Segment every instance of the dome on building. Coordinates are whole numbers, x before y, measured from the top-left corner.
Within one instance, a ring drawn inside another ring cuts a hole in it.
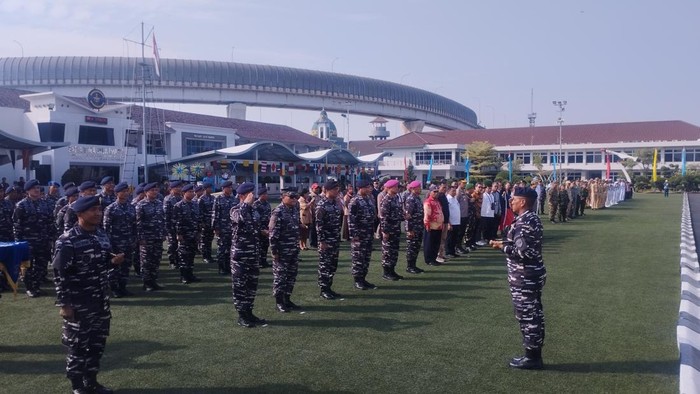
[[[312,135],[321,139],[328,140],[332,138],[337,138],[337,129],[334,123],[329,119],[327,114],[325,110],[321,110],[320,117],[312,126],[311,135]]]

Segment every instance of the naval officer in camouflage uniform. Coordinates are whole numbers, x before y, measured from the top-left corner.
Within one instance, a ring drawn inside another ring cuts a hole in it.
[[[521,369],[539,369],[543,368],[542,356],[541,352],[545,336],[545,326],[543,310],[541,299],[542,290],[546,280],[546,271],[542,256],[542,243],[543,227],[537,214],[531,210],[538,197],[534,190],[528,189],[516,189],[511,200],[511,208],[517,216],[515,220],[508,229],[504,241],[490,241],[493,248],[501,249],[507,258],[508,278],[516,318],[519,323],[525,350],[525,356],[513,358],[510,363],[511,367]]]
[[[203,194],[197,198],[197,203],[199,210],[201,220],[200,229],[200,242],[199,249],[202,255],[204,263],[209,264],[213,262],[212,257],[212,244],[213,240],[212,219],[212,212],[214,200],[211,194],[212,192],[212,187],[211,183],[206,182],[201,185],[203,190]]]
[[[65,206],[68,205],[68,199],[65,195],[66,191],[72,188],[76,188],[77,191],[76,184],[73,182],[68,182],[63,185],[64,195],[58,199],[53,207],[54,216],[54,220],[58,219],[57,218],[57,214],[60,209]],[[61,230],[59,231],[62,231],[62,227]]]
[[[239,315],[238,324],[250,328],[259,325],[266,326],[266,321],[257,317],[253,314],[254,300],[257,292],[259,272],[259,237],[260,225],[258,213],[252,207],[254,200],[254,184],[247,182],[240,185],[236,191],[240,202],[230,210],[230,220],[232,232],[231,245],[231,271],[234,305]]]
[[[65,226],[65,216],[67,210],[70,205],[77,200],[79,196],[79,192],[76,187],[73,187],[66,189],[65,194],[66,202],[54,215],[55,219],[56,234],[60,235],[64,232]],[[56,207],[58,207],[60,203],[56,203]]]
[[[13,219],[14,241],[28,241],[31,262],[24,276],[27,295],[32,298],[42,295],[40,288],[41,282],[46,275],[48,263],[51,259],[51,248],[56,235],[55,228],[51,225],[52,213],[46,201],[41,198],[41,187],[38,181],[34,179],[26,182],[23,189],[27,192],[27,197],[18,202],[13,213]]]
[[[63,231],[67,231],[76,225],[78,220],[77,216],[73,210],[71,205],[69,204],[66,209],[64,216],[64,227]],[[79,192],[79,196],[84,197],[94,196],[97,194],[95,182],[89,181],[84,181],[78,188]]]
[[[114,298],[119,298],[131,295],[134,295],[127,290],[127,286],[129,274],[129,269],[132,263],[134,251],[138,250],[137,243],[136,209],[128,200],[130,195],[128,183],[124,182],[120,182],[114,189],[116,200],[107,207],[103,215],[103,227],[110,241],[113,253],[124,255],[124,261],[119,265],[110,267],[108,274],[109,284]]]
[[[99,195],[103,211],[111,204],[117,199],[115,188],[115,182],[113,176],[105,176],[100,183],[102,190]]]
[[[376,212],[372,190],[372,185],[369,180],[361,179],[356,182],[357,193],[350,201],[348,205],[348,229],[351,242],[352,274],[354,281],[354,287],[359,290],[376,289],[377,286],[367,281],[366,278],[370,264],[374,234],[373,230],[376,217]]]
[[[416,180],[410,183],[408,187],[409,194],[405,201],[403,214],[406,221],[407,242],[406,251],[407,267],[406,272],[413,274],[419,274],[425,271],[416,266],[417,258],[420,253],[424,230],[424,222],[423,224],[424,215],[423,204],[420,197],[421,191],[421,182]]]
[[[253,207],[257,212],[260,218],[260,223],[262,224],[259,237],[259,264],[261,268],[266,268],[270,266],[267,261],[268,250],[270,245],[269,234],[267,225],[270,221],[271,213],[271,206],[268,200],[268,189],[265,187],[260,187],[258,191],[258,199],[253,203]]]
[[[269,238],[273,259],[273,293],[276,303],[276,307],[279,312],[288,312],[295,309],[299,309],[299,306],[292,302],[290,298],[293,291],[297,276],[299,260],[300,213],[297,206],[299,196],[296,188],[286,188],[281,190],[282,194],[282,202],[272,211],[269,223]]]
[[[51,180],[48,184],[48,191],[44,197],[52,211],[52,213],[56,204],[61,197],[60,192],[60,187],[61,187],[59,183]]]
[[[221,185],[223,193],[217,196],[214,200],[212,212],[212,227],[217,239],[217,261],[220,275],[228,275],[231,271],[230,263],[231,259],[230,255],[231,247],[231,229],[230,212],[233,207],[239,203],[233,192],[233,182],[227,181]]]
[[[180,277],[182,284],[187,284],[201,281],[193,274],[195,256],[197,251],[199,234],[199,226],[201,222],[198,205],[194,201],[194,185],[189,184],[182,187],[183,199],[176,203],[173,209],[173,219],[178,245],[178,260],[180,264]]]
[[[10,201],[5,199],[5,189],[0,188],[0,242],[12,242],[15,240],[13,232],[13,220],[14,206]],[[9,189],[10,187],[6,188]]]
[[[337,269],[339,253],[342,210],[338,205],[336,200],[339,192],[339,183],[334,180],[330,180],[324,183],[323,190],[324,190],[316,204],[315,211],[316,227],[317,231],[319,260],[318,273],[318,283],[321,290],[320,295],[323,299],[331,300],[342,297],[331,289],[333,282],[334,275]]]
[[[154,182],[146,185],[143,190],[146,192],[146,198],[142,199],[136,206],[137,236],[139,244],[140,264],[144,290],[149,291],[159,290],[164,287],[157,282],[160,263],[163,251],[163,241],[165,237],[165,228],[163,207],[163,203],[157,199],[159,193],[158,184]]]
[[[178,255],[178,242],[173,215],[174,205],[182,199],[181,190],[183,185],[181,180],[174,181],[171,181],[169,185],[170,190],[168,195],[163,200],[163,210],[165,217],[166,235],[168,243],[167,252],[171,269],[177,269],[180,265]]]
[[[109,239],[101,228],[102,214],[99,196],[79,198],[73,205],[73,210],[78,216],[78,224],[60,236],[57,241],[53,264],[57,298],[56,305],[60,307],[60,314],[63,319],[62,343],[69,349],[66,359],[66,375],[71,382],[73,393],[109,393],[113,391],[97,383],[97,375],[109,332],[111,316],[108,291],[108,270],[110,266],[122,264],[124,260],[124,254],[113,254]]]
[[[398,181],[393,179],[387,181],[384,186],[386,194],[382,201],[379,209],[380,223],[380,229],[382,237],[382,266],[384,272],[382,278],[386,280],[396,281],[404,278],[397,274],[395,270],[398,258],[399,248],[399,244],[401,233],[400,225],[404,215],[398,196]]]

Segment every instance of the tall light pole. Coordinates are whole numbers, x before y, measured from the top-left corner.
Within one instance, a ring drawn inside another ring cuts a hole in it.
[[[562,183],[561,173],[562,175],[562,165],[563,161],[562,150],[562,128],[564,121],[563,114],[565,110],[565,106],[567,105],[567,100],[555,100],[551,102],[554,106],[558,107],[559,117],[557,121],[559,124],[559,168],[557,176],[557,180]]]
[[[340,59],[340,57],[336,57],[332,60],[331,65],[331,72],[334,72],[334,65],[336,61]]]

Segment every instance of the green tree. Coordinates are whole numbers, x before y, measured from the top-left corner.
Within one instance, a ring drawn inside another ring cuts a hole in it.
[[[414,167],[411,160],[410,162],[410,159],[407,168],[408,178],[406,181],[406,182],[410,182],[416,180],[416,176],[414,172]]]
[[[653,163],[654,149],[644,148],[636,151],[635,154],[637,156],[638,160],[642,165],[644,172],[645,173],[649,171],[651,166]]]
[[[466,153],[462,155],[465,159],[468,157],[471,163],[470,168],[470,174],[479,180],[496,174],[501,170],[503,163],[493,145],[485,141],[473,141],[468,147]]]

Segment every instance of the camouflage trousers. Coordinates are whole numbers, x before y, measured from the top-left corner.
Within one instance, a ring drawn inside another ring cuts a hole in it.
[[[337,269],[339,253],[339,241],[331,242],[325,241],[326,249],[322,250],[321,247],[321,242],[319,242],[319,248],[318,283],[321,288],[328,288],[332,287],[334,275]]]
[[[39,289],[45,276],[47,275],[48,263],[51,259],[51,247],[48,241],[29,241],[30,261],[30,267],[27,268],[23,279],[27,290],[35,291]]]
[[[269,238],[266,236],[261,235],[260,237],[259,235],[259,254],[258,259],[260,267],[261,266],[266,266],[268,265],[267,260],[267,256],[270,243],[269,242]]]
[[[108,271],[108,278],[111,290],[116,290],[123,289],[126,285],[128,281],[129,271],[132,264],[133,256],[133,249],[131,246],[123,245],[113,246],[113,250],[115,254],[124,253],[124,261],[120,264],[116,266],[111,264]]]
[[[140,255],[141,272],[144,283],[157,280],[158,278],[159,267],[163,252],[162,240],[148,240],[139,247]]]
[[[556,221],[556,219],[558,206],[559,205],[550,203],[549,206],[549,220],[552,221]]]
[[[516,318],[518,320],[523,339],[523,346],[527,349],[538,349],[543,346],[545,335],[545,325],[541,295],[542,287],[530,288],[523,288],[519,286],[510,286],[511,296]]]
[[[220,232],[217,238],[217,253],[216,257],[219,269],[222,272],[227,273],[231,271],[231,253],[232,233],[224,233]]]
[[[178,242],[176,234],[172,233],[167,235],[167,241],[168,245],[167,250],[168,259],[171,266],[179,267],[178,254]]]
[[[233,256],[231,263],[231,270],[233,299],[235,308],[237,312],[241,312],[252,311],[255,297],[257,292],[259,273],[260,271],[256,254],[249,257],[243,257]]]
[[[210,227],[203,227],[201,230],[201,235],[199,245],[199,250],[201,253],[203,258],[207,260],[211,261],[212,257],[212,244],[214,236],[213,231]]]
[[[192,269],[194,265],[194,260],[196,255],[197,249],[197,241],[194,237],[189,239],[185,238],[183,242],[179,242],[177,251],[179,264],[179,268],[183,269]]]
[[[368,230],[367,233],[360,236],[358,241],[351,239],[352,276],[355,278],[365,278],[368,272],[372,251],[372,247],[374,234]]]
[[[382,236],[382,266],[386,268],[393,268],[397,265],[399,251],[400,233],[396,234],[390,234],[386,241]]]
[[[66,376],[70,379],[85,377],[89,373],[95,373],[99,371],[100,360],[104,352],[107,338],[109,334],[111,317],[110,312],[101,307],[97,310],[90,308],[76,308],[74,321],[63,320],[62,344],[68,348],[66,360]]]
[[[567,205],[565,204],[560,204],[558,207],[558,217],[560,222],[562,222],[566,221],[568,217],[567,212]]]
[[[273,296],[277,297],[282,295],[291,296],[295,285],[298,271],[298,261],[299,249],[297,248],[290,250],[281,250],[277,260],[273,260]]]
[[[475,245],[476,241],[477,224],[476,215],[470,215],[467,220],[465,234],[464,238],[465,246],[469,247]]]
[[[424,228],[419,226],[414,232],[413,238],[407,238],[406,255],[407,263],[407,267],[416,267],[417,258],[421,250]]]

